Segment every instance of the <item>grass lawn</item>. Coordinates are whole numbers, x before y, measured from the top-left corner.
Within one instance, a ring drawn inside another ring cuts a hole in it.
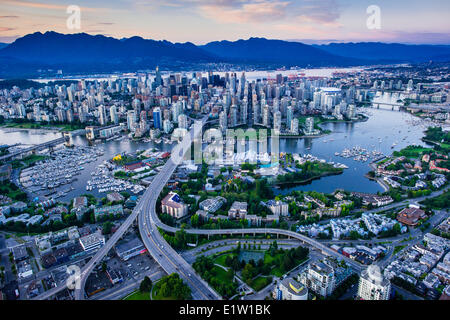
[[[394,249],[393,254],[395,254],[399,252],[404,248],[407,246],[403,245],[399,245],[401,246],[396,246]]]
[[[227,282],[231,282],[233,280],[223,268],[216,266],[215,266],[211,269],[211,273],[214,274],[215,277],[222,282],[227,283]]]
[[[394,154],[395,156],[402,155],[408,158],[416,158],[420,156],[424,151],[428,151],[432,149],[431,148],[415,147],[416,148],[408,147],[403,149],[398,152],[394,152]]]
[[[141,293],[140,291],[136,291],[124,298],[122,299],[125,300],[150,300],[150,294],[148,293]]]
[[[214,263],[226,267],[225,261],[228,256],[231,257],[235,256],[234,255],[233,253],[229,253],[227,254],[223,254],[219,256],[214,259]]]
[[[174,297],[163,297],[159,294],[158,293],[156,289],[157,288],[154,288],[152,294],[152,300],[176,300],[176,298]]]
[[[3,127],[10,128],[31,129],[62,129],[65,131],[71,131],[84,128],[84,126],[80,126],[68,124],[48,124],[28,123],[8,123]]]
[[[266,277],[260,276],[255,279],[251,280],[248,284],[257,292],[261,290],[271,283],[273,279],[272,277]]]
[[[271,254],[266,253],[264,257],[264,263],[267,264],[268,264],[277,259],[280,259],[282,256],[282,254],[278,254],[273,257],[269,255]],[[276,277],[280,277],[284,275],[286,273],[281,270],[280,266],[276,265],[271,271],[270,274],[276,276]],[[296,261],[295,265],[298,266],[299,265],[308,259],[307,257],[306,259],[300,260],[296,260]]]
[[[11,163],[13,169],[16,169],[24,167],[24,168],[28,167],[34,163],[44,160],[48,158],[48,156],[38,155],[31,155],[29,156],[19,160],[13,160]],[[22,164],[23,162],[25,165],[25,166]]]

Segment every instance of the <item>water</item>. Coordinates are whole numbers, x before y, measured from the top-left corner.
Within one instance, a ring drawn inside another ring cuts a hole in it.
[[[401,149],[409,145],[426,145],[420,140],[423,136],[423,128],[419,126],[412,126],[410,121],[417,118],[405,112],[394,111],[381,107],[381,109],[368,109],[372,114],[366,122],[349,123],[341,122],[321,124],[322,128],[333,131],[333,133],[320,138],[290,139],[280,139],[280,151],[303,154],[308,153],[326,160],[342,163],[348,166],[341,175],[331,176],[316,180],[308,184],[279,190],[275,193],[287,194],[292,190],[316,191],[329,193],[339,188],[352,191],[375,193],[384,189],[376,182],[368,179],[363,175],[370,171],[369,160],[365,162],[354,161],[353,158],[346,158],[335,156],[335,152],[340,152],[346,148],[350,149],[354,146],[359,146],[370,151],[375,150],[380,151],[386,155],[391,155],[393,151]],[[398,143],[395,147],[391,148],[394,143]],[[382,143],[378,142],[381,137]]]
[[[255,81],[258,79],[275,79],[277,74],[281,74],[284,76],[297,76],[300,74],[305,77],[331,77],[334,72],[342,73],[361,72],[365,68],[359,67],[351,68],[316,68],[306,69],[284,70],[262,71],[246,71],[245,73],[247,81]],[[66,80],[70,80],[79,81],[83,79],[87,81],[107,81],[112,78],[119,78],[123,77],[137,79],[137,75],[126,74],[126,76],[114,74],[115,75],[103,75],[79,77],[80,76],[69,76],[62,78],[31,79],[34,81],[42,83],[47,83],[51,81]],[[169,71],[161,71],[163,78],[174,72]],[[215,72],[213,73],[221,76],[224,77],[226,72]],[[182,74],[193,75],[191,74],[197,71],[190,71],[188,72],[181,72]],[[235,71],[239,80],[241,75],[242,71]],[[207,73],[203,71],[201,76],[206,77]],[[230,74],[234,71],[227,71]],[[153,79],[154,75],[149,77]]]
[[[126,138],[120,141],[110,141],[105,143],[95,144],[104,150],[104,155],[100,157],[94,162],[83,164],[84,169],[81,174],[76,176],[77,180],[68,185],[57,188],[57,191],[66,190],[71,186],[75,189],[69,192],[65,196],[58,198],[58,201],[70,201],[75,197],[87,193],[93,194],[94,196],[101,197],[106,196],[96,190],[90,191],[86,191],[86,183],[91,177],[90,173],[100,164],[105,160],[109,160],[117,154],[125,152],[131,153],[137,150],[144,150],[154,148],[163,151],[170,151],[174,145],[161,143],[157,144],[152,142],[147,143],[131,140]],[[34,130],[24,130],[11,132],[11,130],[0,128],[0,144],[11,144],[20,143],[28,145],[41,143],[56,139],[61,137],[61,132],[40,130],[38,135]],[[73,139],[74,145],[88,145],[87,139],[83,136],[78,136]]]
[[[57,139],[62,137],[62,134],[60,132],[47,130],[32,130],[12,129],[0,128],[0,145],[8,144],[9,145],[19,143],[26,145],[31,145],[38,144]]]
[[[368,112],[372,114],[367,122],[348,123],[342,122],[321,124],[323,128],[333,132],[320,138],[280,139],[280,152],[310,154],[326,160],[342,163],[348,166],[341,175],[331,176],[316,180],[306,185],[301,185],[286,189],[276,190],[276,193],[286,194],[293,190],[312,190],[329,193],[339,188],[354,191],[375,193],[384,190],[379,184],[368,179],[364,175],[370,170],[369,161],[363,162],[354,161],[353,158],[344,158],[333,155],[347,148],[351,149],[354,145],[370,150],[378,150],[389,156],[394,150],[399,150],[411,144],[420,145],[426,145],[421,141],[424,127],[411,125],[411,120],[418,118],[404,112],[392,111],[390,106],[381,106],[380,109],[368,108]],[[69,201],[74,197],[87,192],[85,188],[87,180],[91,177],[90,172],[105,160],[108,160],[119,153],[154,148],[164,151],[170,151],[174,145],[170,145],[139,142],[125,139],[120,141],[110,141],[98,145],[106,151],[97,161],[85,165],[81,175],[77,176],[78,180],[72,183],[74,190],[57,200],[64,201]],[[4,129],[0,129],[0,144],[10,144],[15,143],[34,144],[59,138],[61,133],[52,131],[36,134],[32,131],[24,131],[8,132]],[[80,136],[73,139],[75,145],[87,145],[87,140]],[[105,196],[95,191],[90,191],[94,196]],[[59,189],[66,190],[70,185],[66,185]],[[392,150],[391,146],[396,142],[397,144]],[[381,137],[382,142],[378,143]]]

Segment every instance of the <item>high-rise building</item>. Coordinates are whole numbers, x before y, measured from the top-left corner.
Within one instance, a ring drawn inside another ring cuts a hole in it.
[[[162,85],[162,79],[161,74],[159,70],[159,69],[158,65],[156,68],[156,72],[155,81],[154,80],[155,87],[158,87]]]
[[[263,108],[263,112],[262,117],[263,117],[262,122],[263,125],[267,127],[269,126],[270,115],[269,114],[269,107],[266,103]]]
[[[365,300],[388,300],[390,296],[391,288],[390,281],[386,278],[384,278],[378,266],[372,265],[362,272],[360,277],[358,291],[358,298]]]
[[[111,122],[115,124],[118,124],[119,122],[119,118],[117,110],[117,108],[114,104],[112,107],[111,105],[110,112]]]
[[[68,108],[66,111],[66,116],[67,122],[72,123],[74,121],[74,117],[72,108]]]
[[[106,110],[104,105],[99,105],[98,110],[98,117],[100,125],[105,126],[107,123],[106,114]]]
[[[221,129],[223,133],[227,130],[227,116],[225,112],[223,110],[219,115],[219,124]]]
[[[286,278],[281,281],[274,291],[274,298],[278,300],[301,300],[305,301],[308,297],[308,289],[294,279],[292,278]]]
[[[294,111],[292,106],[288,106],[287,109],[286,127],[289,128],[291,128],[291,123],[293,119],[294,115]]]
[[[307,270],[300,274],[299,278],[300,282],[315,293],[324,297],[331,295],[335,288],[335,276],[334,269],[326,263],[322,262],[309,263]]]
[[[308,134],[312,134],[314,130],[314,118],[308,117],[305,121],[305,134],[310,135]]]
[[[273,120],[274,122],[273,126],[274,130],[280,132],[281,128],[281,123],[282,119],[281,118],[281,113],[280,111],[276,111],[273,116]]]
[[[170,133],[173,127],[172,122],[169,120],[167,119],[163,121],[163,129],[166,134]]]
[[[186,115],[184,114],[180,114],[178,117],[178,127],[183,129],[187,129],[188,127],[188,120]]]
[[[412,91],[414,86],[413,85],[413,81],[411,78],[408,82],[407,87],[407,91]]]
[[[240,113],[241,121],[242,124],[247,124],[248,114],[248,104],[246,99],[242,102],[240,110],[241,109]]]
[[[297,118],[296,118],[291,121],[290,132],[295,135],[298,135],[299,133],[299,122]]]
[[[162,129],[162,116],[161,109],[158,107],[157,107],[153,110],[153,114],[154,128],[161,129]]]
[[[355,118],[356,116],[356,106],[353,104],[349,104],[348,106],[347,113],[347,117],[351,119]]]
[[[232,105],[230,111],[230,118],[231,126],[234,127],[238,125],[237,107],[236,105]]]
[[[134,110],[129,110],[127,114],[127,126],[128,130],[133,131],[135,131],[137,124],[137,116]]]

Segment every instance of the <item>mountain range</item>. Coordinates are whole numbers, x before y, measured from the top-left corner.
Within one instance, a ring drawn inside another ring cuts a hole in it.
[[[174,43],[167,41],[159,41],[137,37],[118,39],[101,35],[90,35],[85,33],[73,34],[62,34],[50,31],[45,33],[39,32],[27,35],[6,46],[0,45],[0,77],[4,78],[36,76],[49,69],[55,70],[62,69],[65,74],[124,71],[134,71],[153,68],[158,65],[163,69],[177,70],[194,68],[213,63],[222,63],[259,68],[297,67],[306,67],[370,65],[380,63],[396,63],[434,61],[450,61],[450,46],[391,44],[375,42],[347,43],[334,43],[326,45],[309,45],[293,41],[274,40],[262,38],[252,38],[245,40],[212,42],[205,45],[197,46],[192,43]]]

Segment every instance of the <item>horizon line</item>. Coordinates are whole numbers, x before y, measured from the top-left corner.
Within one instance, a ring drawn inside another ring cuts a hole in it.
[[[325,45],[334,44],[367,43],[395,44],[410,45],[418,45],[441,46],[450,46],[450,43],[442,44],[444,43],[434,43],[436,44],[428,43],[405,42],[393,41],[366,41],[350,40],[328,39],[285,39],[250,36],[247,38],[241,38],[234,40],[230,40],[226,39],[210,41],[201,44],[190,41],[180,42],[175,42],[165,39],[159,39],[147,38],[137,35],[129,37],[123,37],[121,38],[106,34],[98,33],[81,32],[63,33],[52,30],[48,30],[43,32],[38,31],[19,36],[10,42],[6,42],[0,41],[0,43],[9,45],[14,43],[17,40],[29,35],[38,34],[54,33],[62,35],[76,35],[85,34],[91,36],[101,36],[121,41],[137,37],[145,40],[162,41],[160,42],[166,41],[175,44],[193,43],[196,46],[201,46],[215,42],[228,42],[247,41],[251,39],[280,40],[278,41],[301,43],[307,45]]]

